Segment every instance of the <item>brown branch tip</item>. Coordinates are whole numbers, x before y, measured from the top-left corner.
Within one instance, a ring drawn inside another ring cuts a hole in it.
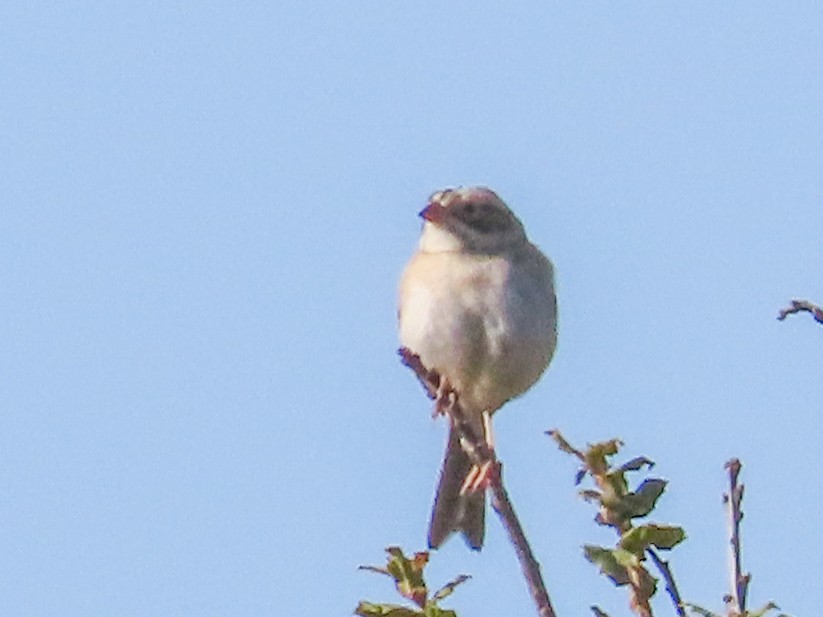
[[[790,305],[780,310],[777,319],[781,321],[785,319],[788,315],[803,312],[807,312],[811,313],[816,322],[823,324],[823,308],[820,307],[806,300],[798,300],[796,299],[791,301]]]
[[[724,494],[724,500],[728,509],[728,523],[729,527],[730,593],[726,598],[732,614],[742,615],[746,614],[747,594],[751,575],[743,572],[741,552],[740,524],[743,518],[742,505],[744,486],[738,481],[742,466],[738,458],[732,458],[725,465],[729,475],[729,492]]]

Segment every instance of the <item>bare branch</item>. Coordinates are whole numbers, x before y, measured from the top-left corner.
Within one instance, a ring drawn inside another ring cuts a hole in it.
[[[740,533],[740,524],[743,517],[741,506],[745,485],[737,483],[742,466],[738,459],[732,458],[724,466],[729,472],[729,492],[724,495],[724,502],[727,507],[730,538],[730,557],[731,591],[727,599],[728,612],[731,617],[745,615],[747,592],[751,574],[744,574],[742,569]]]
[[[489,478],[492,495],[492,506],[500,517],[514,547],[528,586],[541,617],[556,617],[543,580],[539,563],[534,556],[529,543],[511,502],[502,480],[502,465],[498,460],[491,467]]]
[[[672,601],[678,616],[681,617],[686,617],[683,601],[680,595],[671,571],[669,567],[668,561],[662,559],[654,549],[649,548],[647,552],[655,563],[666,583],[666,590]]]
[[[417,376],[430,398],[445,402],[443,412],[449,415],[467,453],[474,464],[480,466],[489,464],[489,488],[492,494],[492,506],[499,516],[514,547],[530,592],[534,600],[540,617],[556,617],[541,574],[539,562],[535,558],[509,497],[502,480],[502,464],[498,461],[494,452],[482,437],[477,435],[470,424],[466,419],[455,392],[441,392],[442,383],[439,374],[426,368],[418,355],[405,348],[400,348],[399,353],[403,363],[410,368]]]
[[[790,314],[802,312],[807,312],[811,313],[815,320],[819,323],[823,324],[823,309],[820,307],[806,300],[798,300],[796,299],[791,301],[791,304],[787,307],[780,310],[777,319],[782,321]]]

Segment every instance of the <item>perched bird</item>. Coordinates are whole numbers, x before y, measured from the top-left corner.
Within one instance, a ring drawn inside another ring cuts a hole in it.
[[[424,221],[418,248],[403,271],[399,292],[399,338],[402,346],[419,356],[425,368],[436,371],[455,392],[466,417],[477,434],[491,440],[485,429],[492,414],[508,401],[524,393],[539,379],[553,356],[556,340],[556,305],[552,264],[536,246],[530,243],[520,220],[494,192],[485,187],[447,189],[434,193],[420,215]],[[429,548],[438,548],[454,531],[460,531],[470,547],[478,551],[483,545],[485,530],[485,490],[468,490],[464,484],[473,466],[451,426],[429,529]]]

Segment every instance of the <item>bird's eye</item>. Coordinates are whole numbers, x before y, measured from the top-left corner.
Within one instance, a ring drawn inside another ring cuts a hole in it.
[[[484,203],[466,202],[455,213],[465,224],[479,233],[484,234],[489,234],[500,233],[509,227],[509,221],[505,214],[495,209]]]

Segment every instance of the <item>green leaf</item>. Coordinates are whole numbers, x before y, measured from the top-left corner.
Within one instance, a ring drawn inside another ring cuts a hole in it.
[[[610,549],[617,563],[626,568],[639,568],[641,560],[634,554],[621,548],[617,548],[613,549]]]
[[[681,527],[648,524],[632,528],[622,536],[619,546],[629,552],[637,556],[641,556],[651,546],[661,549],[668,550],[684,540],[686,535]]]
[[[423,576],[423,572],[428,562],[429,552],[418,552],[408,558],[399,547],[392,546],[385,549],[388,554],[386,567],[370,566],[360,566],[361,569],[389,576],[394,580],[397,590],[405,597],[413,601],[422,611],[394,604],[375,604],[362,601],[355,610],[355,614],[364,617],[456,617],[456,612],[438,607],[438,602],[452,594],[455,588],[472,577],[465,575],[460,575],[449,582],[427,599],[427,589]]]
[[[428,552],[417,552],[410,558],[406,557],[399,547],[392,546],[385,549],[389,556],[385,568],[374,566],[360,566],[359,569],[370,571],[389,576],[394,579],[397,590],[405,597],[413,601],[421,608],[426,605],[427,589],[423,577],[423,571],[428,561]]]
[[[425,617],[457,617],[455,612],[451,610],[442,609],[435,604],[431,603],[426,606],[424,614],[425,614]]]
[[[582,452],[573,447],[562,435],[557,429],[555,429],[544,432],[555,441],[561,451],[575,456],[581,460],[584,460],[584,456]]]
[[[700,617],[721,617],[720,615],[706,609],[697,605],[690,603],[684,602],[683,606],[687,608],[692,612],[702,616]]]
[[[386,568],[395,580],[398,591],[405,597],[411,600],[422,608],[425,604],[427,596],[427,589],[423,577],[423,571],[428,561],[428,552],[417,552],[411,559],[406,557],[399,547],[390,547],[385,550],[391,555]]]
[[[433,595],[431,599],[435,601],[443,600],[453,593],[454,590],[457,586],[472,578],[468,575],[460,575],[449,582],[436,592]]]
[[[752,611],[748,613],[750,617],[762,617],[772,610],[781,610],[775,603],[770,601],[765,605],[759,609]]]
[[[648,458],[644,456],[640,456],[633,459],[621,465],[620,470],[625,472],[626,471],[637,471],[641,469],[645,466],[650,469],[654,467],[655,462]]]
[[[630,519],[646,516],[653,510],[659,497],[663,494],[667,485],[666,481],[661,479],[652,478],[643,481],[636,492],[627,494],[621,501],[620,508],[623,515]]]
[[[636,557],[620,549],[614,549],[614,550],[592,545],[584,545],[583,549],[586,559],[599,567],[601,572],[611,579],[616,586],[620,586],[628,584],[630,580],[626,565],[635,565],[632,563],[627,563],[627,553],[629,556],[629,562],[632,558],[636,564]]]
[[[593,475],[601,475],[607,472],[609,468],[608,457],[612,456],[618,452],[622,442],[618,438],[590,445],[584,455],[586,464]]]
[[[617,506],[628,493],[628,485],[626,481],[624,472],[617,470],[605,474],[605,481],[603,487],[603,497],[602,502],[606,505],[610,507],[616,508]]]
[[[355,609],[354,614],[363,617],[422,617],[424,613],[398,605],[386,604],[374,604],[366,602],[360,602]]]

